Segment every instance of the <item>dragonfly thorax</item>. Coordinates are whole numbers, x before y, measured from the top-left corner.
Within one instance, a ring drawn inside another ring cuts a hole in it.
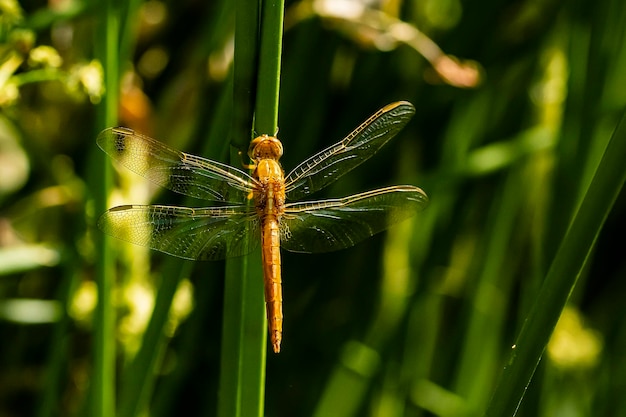
[[[254,139],[250,144],[248,154],[251,159],[257,162],[262,159],[269,159],[278,160],[283,154],[283,148],[282,144],[278,138],[271,136],[265,134]]]

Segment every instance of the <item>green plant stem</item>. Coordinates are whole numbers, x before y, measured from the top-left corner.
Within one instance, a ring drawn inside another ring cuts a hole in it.
[[[580,207],[563,240],[552,263],[536,301],[527,318],[510,353],[510,357],[485,415],[490,416],[510,416],[515,415],[554,328],[584,266],[605,220],[609,213],[626,179],[626,170],[622,159],[626,153],[626,112],[610,140]]]
[[[261,52],[259,61],[258,84],[255,111],[255,131],[259,134],[275,135],[278,130],[278,113],[282,44],[284,9],[284,0],[279,1],[264,1],[263,6],[261,33]]]
[[[258,26],[259,9],[257,1],[243,0],[237,0],[235,8],[235,43],[233,77],[233,105],[231,145],[239,152],[245,152],[251,138],[251,131],[256,79],[258,39],[259,35]],[[232,164],[241,165],[241,159],[235,151],[230,159]]]
[[[246,293],[252,289],[245,285],[251,281],[249,274],[249,256],[226,260],[221,356],[218,407],[218,416],[227,417],[244,416],[243,411],[244,403],[249,407],[259,410],[263,408],[263,399],[258,397],[246,399],[242,393],[246,371],[250,371],[250,365],[244,366],[245,349],[250,350],[259,348],[259,343],[246,342],[246,325],[244,319],[244,309],[247,307],[244,300],[255,297]],[[254,101],[255,71],[257,67],[258,25],[258,1],[237,0],[235,7],[235,44],[233,78],[233,105],[231,146],[231,164],[236,166],[242,163],[244,153],[251,137],[252,111]],[[257,369],[264,366],[264,362],[253,366]],[[263,381],[253,382],[254,386],[265,383]],[[259,415],[258,411],[250,415]]]
[[[91,416],[98,417],[109,417],[115,415],[115,313],[112,300],[113,274],[113,257],[110,249],[109,238],[102,233],[98,233],[96,239],[98,256],[96,266],[96,281],[98,289],[98,302],[95,313],[94,352],[94,361],[92,391]],[[112,0],[106,3],[103,20],[104,28],[104,45],[100,45],[101,58],[105,72],[105,80],[106,94],[103,104],[99,109],[99,115],[100,123],[104,126],[116,125],[117,117],[119,80],[118,73],[119,69],[118,50],[119,20]],[[106,163],[104,154],[100,153],[98,160],[101,170],[100,183],[94,189],[94,196],[96,212],[100,213],[106,210],[108,193],[111,186],[111,169],[110,164]]]
[[[261,31],[261,41],[259,59],[258,82],[255,110],[255,122],[254,131],[259,134],[275,134],[278,130],[278,119],[280,72],[284,7],[284,0],[279,1],[264,1],[262,8]],[[265,369],[267,346],[267,321],[265,313],[264,286],[261,272],[262,268],[258,267],[248,275],[247,285],[249,289],[245,301],[244,319],[247,329],[252,329],[253,342],[245,352],[243,364],[245,370],[242,389],[242,416],[264,416]],[[251,265],[257,266],[261,264],[258,250],[252,258]]]
[[[251,255],[226,262],[226,272],[221,374],[220,379],[220,401],[218,405],[218,416],[263,416],[264,408],[266,345],[267,338],[263,282],[260,265],[260,257],[258,251]],[[277,131],[278,109],[278,94],[280,75],[280,56],[282,45],[282,23],[284,7],[284,2],[263,2],[260,31],[256,23],[258,14],[254,8],[256,3],[240,0],[237,5],[236,17],[234,86],[233,147],[241,151],[245,149],[242,139],[249,135],[244,133],[245,120],[251,120],[242,111],[251,108],[250,104],[256,96],[254,132],[273,134]],[[256,68],[256,56],[258,56],[257,95],[252,93],[255,80],[251,75],[250,68]],[[236,164],[241,162],[241,156],[233,151],[230,162]],[[260,53],[256,54],[257,37],[260,32],[261,38]],[[256,235],[249,239],[259,239]]]
[[[166,341],[163,334],[163,328],[168,319],[171,304],[182,276],[187,273],[191,267],[191,263],[171,258],[163,268],[162,278],[155,302],[155,306],[143,338],[141,347],[137,354],[124,371],[122,389],[120,393],[119,409],[118,416],[123,417],[131,417],[136,416],[147,409],[156,381],[154,372],[164,353]]]
[[[22,73],[15,75],[11,78],[15,85],[19,87],[32,83],[36,83],[46,81],[63,80],[66,76],[66,74],[59,70],[55,68],[44,68],[46,69],[35,70]]]
[[[68,336],[71,332],[72,321],[69,316],[66,309],[59,320],[54,327],[48,355],[47,367],[43,382],[44,389],[41,397],[41,401],[38,407],[36,417],[52,417],[56,415],[58,401],[65,376],[65,370],[67,365],[70,340]],[[75,265],[81,264],[76,258],[72,257],[73,262],[66,262],[63,272],[63,278],[57,291],[58,296],[57,299],[65,305],[69,304],[69,301],[79,280],[78,275],[75,270]]]

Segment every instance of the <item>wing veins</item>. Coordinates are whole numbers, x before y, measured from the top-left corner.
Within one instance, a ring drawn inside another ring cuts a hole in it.
[[[357,194],[345,198],[285,204],[285,214],[281,217],[281,246],[287,250],[306,253],[327,252],[349,247],[387,228],[412,216],[427,205],[428,197],[420,188],[412,186],[393,186]]]
[[[158,141],[127,128],[118,127],[106,129],[100,133],[97,139],[98,146],[111,157],[132,171],[159,185],[181,194],[212,201],[242,203],[246,202],[249,194],[257,185],[257,181],[244,171],[232,166],[176,150]]]
[[[258,221],[252,208],[245,206],[230,206],[199,208],[153,205],[126,205],[112,208],[103,214],[98,222],[99,228],[106,233],[119,239],[143,246],[185,259],[196,260],[217,260],[249,253],[260,241],[253,236],[258,229]]]
[[[287,175],[285,182],[287,199],[295,200],[315,192],[325,187],[366,160],[374,154],[403,128],[413,115],[415,111],[414,107],[408,102],[396,102],[382,108],[360,125],[341,141],[319,152],[301,163]]]

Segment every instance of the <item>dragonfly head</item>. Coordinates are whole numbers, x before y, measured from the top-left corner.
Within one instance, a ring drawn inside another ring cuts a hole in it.
[[[271,136],[265,134],[254,139],[250,144],[248,154],[251,160],[257,161],[261,159],[271,159],[278,160],[283,154],[283,148],[282,144],[278,138]]]

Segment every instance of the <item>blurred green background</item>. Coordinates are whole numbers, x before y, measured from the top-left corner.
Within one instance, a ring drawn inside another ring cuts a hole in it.
[[[320,255],[283,254],[285,328],[282,353],[268,353],[264,408],[266,416],[480,416],[487,407],[514,342],[531,308],[626,104],[626,4],[622,0],[580,1],[501,1],[417,0],[372,2],[304,1],[286,2],[279,121],[286,171],[312,154],[344,137],[377,109],[393,101],[408,100],[416,106],[416,117],[379,154],[319,195],[337,197],[392,184],[416,184],[430,196],[430,206],[414,218],[348,250]],[[105,10],[102,4],[75,0],[4,2],[0,6],[0,416],[90,416],[94,382],[94,309],[98,298],[93,276],[101,260],[96,243],[98,209],[93,196],[101,191],[104,157],[94,140],[103,127],[104,73],[97,46],[103,35],[102,22],[114,12],[119,18],[119,122],[182,150],[226,161],[233,134],[233,48],[235,1],[129,1]],[[115,240],[116,272],[111,278],[115,326],[116,393],[119,415],[216,415],[220,392],[220,355],[223,317],[224,263],[189,263]],[[619,195],[588,259],[565,259],[584,267],[521,405],[519,416],[625,416],[626,344],[624,221],[626,199]],[[159,203],[205,205],[159,189],[126,170],[118,170],[106,205]],[[144,336],[149,321],[163,321],[148,341]],[[176,290],[172,303],[155,297]],[[540,313],[555,306],[535,306]]]

